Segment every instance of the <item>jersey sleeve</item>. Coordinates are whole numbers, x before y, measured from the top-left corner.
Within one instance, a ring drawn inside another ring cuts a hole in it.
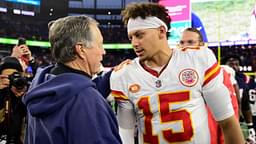
[[[204,76],[203,85],[202,89],[203,95],[207,104],[210,108],[216,120],[219,121],[226,119],[230,117],[234,114],[231,101],[229,92],[225,85],[223,83],[223,72],[220,67],[212,51],[208,48],[204,48],[201,53],[203,58],[202,61],[204,66],[203,70]]]
[[[119,67],[118,69],[114,69],[111,75],[110,80],[110,84],[111,94],[118,103],[119,105],[120,106],[126,109],[133,109],[133,106],[129,99],[128,92],[128,86],[126,78],[128,78],[127,74],[128,72],[127,66],[128,64],[124,63],[126,64],[122,64],[122,66],[117,66]]]
[[[230,76],[230,80],[232,85],[238,84],[237,83],[237,82],[235,78],[235,70],[229,66],[227,65],[221,65],[221,69],[222,67]]]
[[[129,78],[127,75],[129,72],[126,66],[126,64],[119,68],[114,70],[111,75],[110,80],[111,95],[113,96],[116,101],[118,105],[117,117],[119,124],[120,127],[124,129],[130,129],[134,128],[135,124],[135,116],[134,107],[129,97],[128,89],[127,78]]]
[[[230,80],[232,84],[233,85],[237,84],[237,82],[235,78],[236,77],[230,76]]]
[[[110,84],[109,82],[110,76],[112,72],[112,70],[109,71],[105,73],[101,73],[103,74],[99,75],[94,79],[93,80],[94,84],[95,83],[98,90],[103,96],[105,98],[107,98],[109,96],[110,92]]]

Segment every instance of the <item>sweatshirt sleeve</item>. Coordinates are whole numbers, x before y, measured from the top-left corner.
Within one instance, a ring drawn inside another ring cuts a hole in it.
[[[202,90],[204,98],[207,104],[211,110],[215,119],[215,120],[219,121],[224,120],[234,115],[234,113],[231,101],[229,92],[227,88],[223,83],[223,72],[220,67],[215,56],[212,51],[208,48],[206,48],[202,51],[200,59],[204,65],[204,79],[203,86]]]
[[[109,96],[110,92],[110,76],[112,72],[112,70],[105,73],[101,73],[103,74],[99,75],[94,79],[93,80],[94,84],[95,83],[98,90],[103,96],[105,98],[107,98]]]
[[[118,128],[117,121],[114,114],[109,106],[104,99],[96,89],[92,88],[87,88],[80,93],[73,101],[71,105],[70,111],[68,113],[68,131],[67,129],[68,137],[68,143],[76,144],[87,143],[97,143],[101,144],[102,143],[117,144],[121,143],[121,139],[118,133]]]

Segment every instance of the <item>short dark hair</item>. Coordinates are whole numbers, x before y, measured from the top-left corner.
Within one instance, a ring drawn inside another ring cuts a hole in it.
[[[201,33],[198,29],[190,27],[188,28],[186,28],[183,32],[185,31],[194,32],[198,34],[199,36],[199,40],[200,42],[204,42],[203,39],[203,37]]]
[[[228,55],[222,58],[221,60],[221,64],[225,64],[231,59],[233,59],[239,61],[239,64],[241,64],[241,60],[239,56],[234,54],[230,55]]]
[[[121,13],[121,14],[123,18],[123,22],[127,25],[129,19],[131,18],[136,19],[134,18],[140,17],[143,19],[144,19],[149,16],[154,16],[160,19],[167,25],[168,29],[167,31],[171,28],[170,23],[171,23],[171,19],[169,15],[168,14],[168,9],[167,9],[163,6],[159,4],[155,3],[145,2],[141,2],[143,3],[132,3],[126,6],[126,7]],[[169,36],[169,32],[167,32],[167,36]]]
[[[20,72],[23,72],[23,69],[21,64],[17,58],[16,57],[12,57],[8,56],[6,58],[5,56],[2,60],[0,64],[0,72],[1,74],[3,70],[8,69],[14,69]]]

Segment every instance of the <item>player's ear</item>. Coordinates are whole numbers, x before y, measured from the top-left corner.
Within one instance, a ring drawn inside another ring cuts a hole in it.
[[[161,39],[165,37],[166,35],[166,31],[164,26],[160,26],[159,29],[159,38]]]

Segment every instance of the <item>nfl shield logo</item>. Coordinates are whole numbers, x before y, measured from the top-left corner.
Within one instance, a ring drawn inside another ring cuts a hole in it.
[[[161,80],[157,80],[155,83],[157,88],[161,87],[162,85]]]

